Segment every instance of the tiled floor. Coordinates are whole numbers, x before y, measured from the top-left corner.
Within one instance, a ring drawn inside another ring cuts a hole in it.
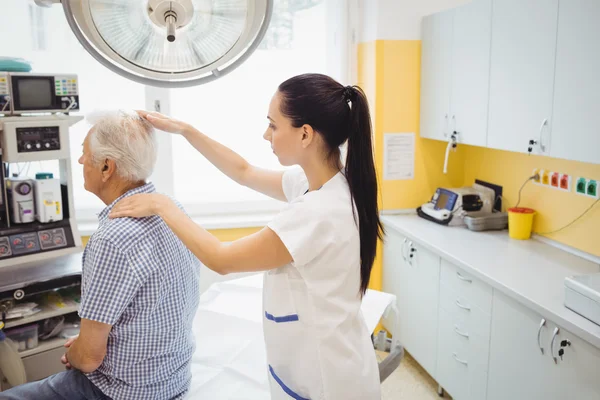
[[[437,393],[437,384],[409,354],[405,352],[405,356],[400,365],[382,385],[382,400],[441,400]],[[377,353],[380,360],[385,357],[386,353]],[[449,399],[449,395],[445,395],[444,399]]]

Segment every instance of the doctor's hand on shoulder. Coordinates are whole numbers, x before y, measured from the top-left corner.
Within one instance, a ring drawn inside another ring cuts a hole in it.
[[[136,194],[125,198],[117,202],[111,211],[109,215],[110,218],[119,218],[124,217],[141,218],[160,214],[159,211],[167,205],[171,203],[170,199],[166,196],[158,193],[147,193],[145,194]]]

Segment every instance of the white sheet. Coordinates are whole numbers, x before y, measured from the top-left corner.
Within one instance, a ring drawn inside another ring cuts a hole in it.
[[[192,360],[192,382],[188,399],[231,400],[270,400],[265,349],[262,328],[262,273],[248,277],[214,284],[201,296],[199,308],[194,321],[194,332],[196,339],[196,350]],[[395,303],[395,296],[377,291],[368,290],[361,307],[369,331],[373,331],[389,305]]]

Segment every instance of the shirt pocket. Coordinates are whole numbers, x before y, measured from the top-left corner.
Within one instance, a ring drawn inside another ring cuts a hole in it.
[[[271,270],[265,274],[264,285],[264,301],[263,301],[265,324],[273,323],[277,324],[294,323],[299,321],[299,317],[292,293],[288,275],[284,269]]]

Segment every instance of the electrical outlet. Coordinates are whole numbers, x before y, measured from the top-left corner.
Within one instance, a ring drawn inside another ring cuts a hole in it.
[[[550,181],[551,186],[555,188],[559,188],[560,180],[560,174],[557,172],[553,172],[552,174],[551,172],[551,177]]]
[[[586,195],[587,191],[587,179],[585,178],[581,178],[581,177],[577,179],[576,187],[575,189],[578,194]]]
[[[594,180],[590,180],[587,182],[586,193],[587,195],[591,197],[598,198],[598,182]]]
[[[567,174],[562,174],[560,177],[560,188],[561,190],[570,191],[571,187],[571,177]]]
[[[534,178],[533,181],[536,184],[540,184],[541,182],[541,170],[536,168],[536,169],[533,170],[532,175],[533,176],[537,176],[537,178]]]
[[[542,185],[549,185],[550,183],[550,176],[551,172],[550,171],[542,170],[541,173],[541,181]]]

